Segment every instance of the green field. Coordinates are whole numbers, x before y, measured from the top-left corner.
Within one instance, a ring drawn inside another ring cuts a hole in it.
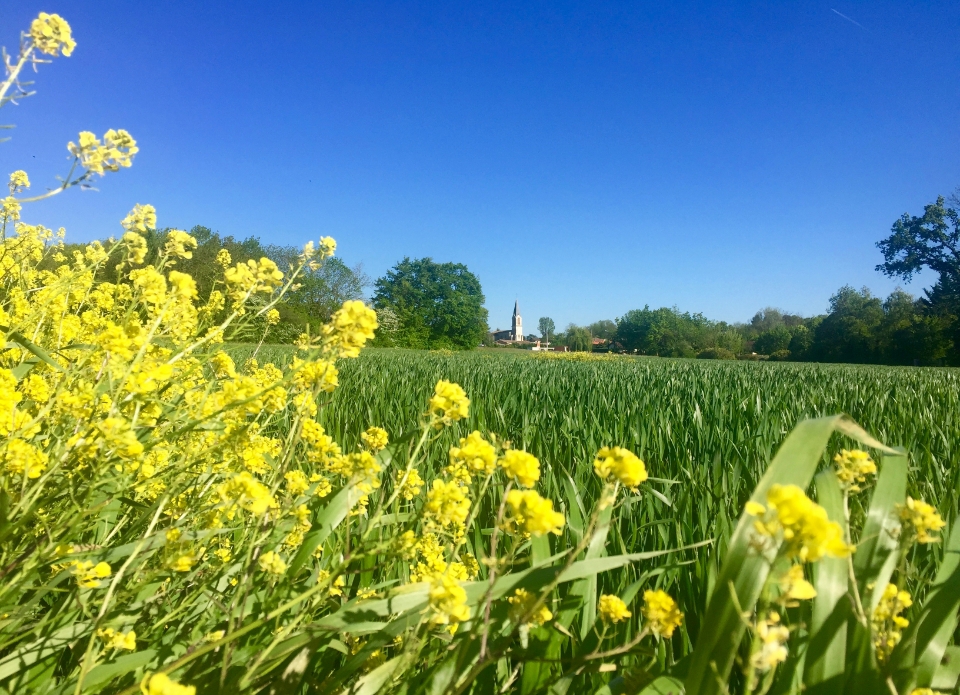
[[[472,400],[468,423],[451,428],[431,449],[433,468],[423,474],[429,481],[456,438],[474,429],[494,432],[540,457],[544,472],[539,488],[575,520],[582,513],[564,480],[572,480],[587,511],[601,488],[591,466],[595,452],[604,445],[626,446],[641,456],[654,480],[620,509],[609,552],[637,552],[674,548],[702,540],[718,539],[721,551],[748,497],[787,433],[802,419],[845,412],[881,441],[906,448],[911,454],[910,495],[937,502],[944,519],[956,518],[960,493],[960,467],[955,465],[960,444],[960,370],[836,365],[704,361],[622,357],[594,358],[582,361],[495,350],[452,354],[367,348],[359,359],[341,362],[340,387],[323,413],[324,423],[345,446],[352,446],[369,423],[385,427],[395,439],[418,429],[419,416],[438,378],[460,382]],[[687,564],[665,571],[657,580],[676,595],[688,617],[684,649],[696,633],[716,565],[710,551],[686,554]],[[654,568],[650,566],[603,574],[600,586],[616,592]],[[288,348],[266,347],[257,358],[282,362],[290,359]],[[931,569],[939,546],[918,549],[920,567]],[[836,436],[828,455],[851,444]],[[238,356],[249,354],[250,347],[236,350]]]

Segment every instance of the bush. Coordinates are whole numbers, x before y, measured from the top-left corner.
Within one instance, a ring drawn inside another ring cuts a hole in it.
[[[727,349],[720,347],[715,347],[703,350],[697,355],[697,359],[725,360],[736,360],[737,358],[733,352]]]
[[[773,352],[769,355],[768,359],[771,361],[789,361],[792,353],[789,349],[781,349]]]

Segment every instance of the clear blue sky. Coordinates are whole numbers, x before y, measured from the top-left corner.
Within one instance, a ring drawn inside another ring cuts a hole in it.
[[[293,244],[333,234],[343,258],[377,277],[405,255],[466,263],[482,280],[493,327],[506,327],[516,297],[529,329],[545,314],[562,324],[615,317],[634,307],[672,305],[727,321],[745,320],[766,304],[809,315],[824,311],[829,296],[845,282],[886,294],[896,285],[873,270],[880,257],[874,245],[903,211],[913,212],[960,184],[960,3],[932,2],[555,2],[141,2],[0,0],[1,42],[11,48],[37,11],[58,12],[72,24],[78,45],[72,57],[41,68],[34,97],[0,111],[0,122],[17,124],[12,141],[0,146],[5,171],[25,167],[39,190],[66,167],[64,144],[83,129],[127,128],[142,146],[133,168],[104,178],[100,193],[77,191],[27,209],[26,219],[68,229],[68,239],[85,240],[119,233],[119,221],[135,202],[155,204],[161,226],[206,225],[225,234]],[[918,293],[929,276],[906,288]]]

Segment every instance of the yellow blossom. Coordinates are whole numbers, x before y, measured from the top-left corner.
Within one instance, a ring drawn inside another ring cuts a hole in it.
[[[386,447],[389,441],[388,433],[383,428],[371,426],[366,431],[361,434],[361,439],[366,447],[370,450],[374,452],[380,451]]]
[[[189,572],[197,561],[197,556],[191,553],[178,556],[170,565],[170,568],[174,571],[184,573]]]
[[[601,595],[598,604],[598,609],[600,616],[605,622],[612,623],[620,622],[632,616],[632,612],[628,610],[626,605],[617,595]]]
[[[605,481],[617,481],[626,487],[635,490],[639,484],[645,481],[648,477],[644,462],[629,450],[619,447],[604,447],[599,451],[593,464],[596,474]]]
[[[374,332],[378,326],[376,312],[365,305],[361,300],[348,300],[331,317],[330,322],[323,327],[324,334],[328,337],[330,346],[334,348],[341,357],[356,357],[366,342],[374,338]]]
[[[144,695],[196,695],[196,690],[195,686],[188,686],[182,685],[171,679],[166,674],[156,674],[145,677],[140,689]]]
[[[479,431],[474,431],[465,438],[461,438],[458,447],[451,447],[449,454],[451,466],[463,466],[468,470],[489,475],[496,469],[496,451],[493,445],[488,442]]]
[[[434,394],[429,401],[428,411],[435,421],[435,426],[440,427],[465,418],[469,416],[469,406],[470,402],[461,386],[446,380],[439,380],[436,385]]]
[[[331,257],[334,255],[337,245],[335,240],[331,236],[320,237],[319,244],[319,252],[322,257],[326,258]]]
[[[142,264],[145,260],[148,249],[146,239],[136,232],[128,231],[123,235],[122,240],[126,245],[130,262],[135,265]]]
[[[156,228],[157,221],[155,208],[151,205],[142,205],[137,203],[134,207],[121,222],[121,226],[129,232],[145,232]]]
[[[510,618],[516,622],[522,621],[526,624],[531,624],[540,626],[553,619],[553,614],[545,605],[541,605],[538,609],[532,611],[533,607],[538,600],[538,596],[522,588],[516,590],[512,596],[508,597],[508,602],[511,606],[510,613]]]
[[[815,598],[817,593],[813,585],[804,578],[803,565],[796,564],[791,566],[789,570],[782,575],[778,581],[781,593],[780,599],[783,604],[789,607],[797,606],[799,600],[807,600]]]
[[[21,191],[30,187],[30,182],[27,173],[22,170],[17,170],[10,174],[9,183],[8,185],[11,195]]]
[[[183,258],[188,259],[192,258],[192,249],[197,248],[197,240],[182,230],[173,229],[167,233],[164,248],[165,252],[169,255],[175,258]]]
[[[914,533],[917,541],[921,543],[934,543],[940,540],[936,535],[946,524],[935,507],[921,500],[916,500],[908,496],[906,500],[906,504],[900,507],[900,517]]]
[[[454,482],[447,482],[438,479],[433,481],[432,488],[429,490],[424,508],[424,516],[429,523],[444,526],[464,523],[469,513],[471,503],[465,492],[464,488]]]
[[[542,498],[535,490],[511,490],[507,495],[506,500],[508,511],[508,527],[517,527],[521,532],[539,536],[549,533],[560,534],[565,522],[564,515],[553,510],[553,504],[551,500]]]
[[[287,565],[277,553],[273,551],[269,551],[260,556],[258,563],[262,570],[270,574],[280,575],[286,571]]]
[[[309,488],[310,483],[304,473],[299,470],[294,470],[286,473],[284,477],[286,482],[286,487],[289,494],[294,497],[301,495]]]
[[[402,470],[397,472],[397,481],[396,483],[399,488],[398,495],[408,502],[419,495],[424,484],[424,480],[414,468],[408,471]]]
[[[824,556],[846,557],[853,549],[844,542],[842,530],[838,523],[830,521],[825,510],[808,498],[801,488],[795,485],[774,485],[770,488],[767,497],[768,507],[752,501],[747,504],[747,513],[757,517],[753,526],[759,535],[771,538],[782,538],[784,551],[787,557],[797,557],[802,562],[815,562]]]
[[[769,671],[787,659],[788,653],[786,646],[789,639],[789,630],[784,626],[780,624],[780,615],[775,612],[771,612],[763,619],[758,621],[754,627],[755,638],[753,650],[750,657],[750,662],[752,667],[762,672]]]
[[[842,487],[851,492],[857,492],[861,490],[860,486],[866,479],[867,475],[876,474],[878,468],[867,452],[858,449],[852,450],[843,449],[834,457],[837,477]]]
[[[458,582],[449,576],[441,575],[432,581],[429,593],[429,604],[433,614],[430,621],[436,625],[449,625],[454,628],[458,623],[469,619],[470,613],[466,601],[466,592]]]
[[[265,315],[265,318],[268,325],[272,326],[276,325],[280,322],[281,318],[280,312],[274,308],[267,311]]]
[[[676,603],[670,595],[661,590],[644,591],[644,604],[641,611],[646,621],[646,627],[658,636],[671,637],[675,629],[681,625],[683,616]]]
[[[97,631],[97,636],[103,639],[106,649],[113,649],[136,650],[136,633],[132,630],[125,633],[116,631],[111,628],[105,628]]]
[[[243,471],[219,486],[218,490],[222,500],[229,505],[237,505],[255,515],[260,515],[277,506],[268,488],[253,477],[251,473]]]
[[[37,49],[43,53],[53,56],[60,54],[68,58],[77,44],[72,37],[70,25],[59,15],[40,12],[37,18],[32,21],[30,28],[30,36]]]
[[[516,478],[520,486],[530,488],[540,479],[540,468],[538,459],[527,452],[511,449],[505,452],[499,463],[506,473]]]
[[[871,624],[874,644],[878,661],[885,662],[902,637],[902,630],[909,626],[909,621],[902,617],[901,613],[912,605],[913,601],[909,593],[898,589],[895,584],[889,583],[885,588],[880,600],[871,616]]]
[[[73,566],[73,572],[80,586],[86,588],[99,588],[102,584],[99,580],[109,577],[112,573],[110,565],[105,562],[100,562],[96,564],[90,561],[74,561]]]

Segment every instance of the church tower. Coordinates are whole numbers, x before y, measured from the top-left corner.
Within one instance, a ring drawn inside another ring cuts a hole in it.
[[[519,312],[518,301],[515,301],[515,306],[512,318],[512,326],[513,340],[518,341],[524,340],[524,337],[522,327],[522,319]]]

